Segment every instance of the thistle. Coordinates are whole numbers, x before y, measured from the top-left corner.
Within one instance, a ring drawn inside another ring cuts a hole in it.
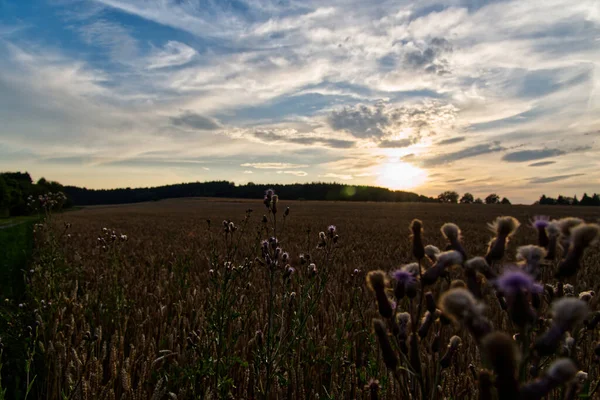
[[[402,300],[406,294],[407,295],[409,291],[411,295],[413,291],[416,291],[416,281],[415,277],[411,273],[404,269],[400,269],[395,271],[391,274],[395,282],[394,291],[394,295],[397,300]]]
[[[502,217],[498,217],[493,223],[487,224],[492,232],[496,233],[496,238],[491,241],[489,247],[488,251],[485,257],[486,260],[491,266],[492,262],[501,260],[504,255],[506,244],[508,240],[517,230],[520,224],[518,220],[510,216],[506,216]]]
[[[438,256],[436,263],[430,268],[422,275],[422,285],[430,285],[436,282],[439,277],[444,273],[445,269],[454,265],[461,264],[463,260],[463,257],[460,252],[454,250],[450,250],[442,253]]]
[[[564,253],[568,251],[570,243],[571,234],[573,229],[578,226],[584,223],[583,219],[572,217],[566,217],[568,218],[563,218],[557,221],[560,232],[560,243]]]
[[[384,322],[378,319],[374,319],[373,324],[374,330],[376,335],[381,349],[384,362],[386,366],[389,370],[394,371],[397,367],[398,363],[398,359],[394,350],[389,340],[388,334]]]
[[[424,247],[425,255],[434,263],[436,262],[438,257],[441,252],[440,249],[435,246],[432,245],[428,245]]]
[[[547,248],[549,243],[548,233],[547,235],[546,229],[549,223],[549,216],[535,216],[531,223],[532,227],[537,230],[538,234],[538,243],[540,247]]]
[[[529,274],[535,278],[539,279],[541,275],[540,269],[540,265],[542,261],[547,255],[547,251],[543,247],[532,245],[528,245],[526,246],[522,246],[517,249],[517,259],[525,264],[523,269]]]
[[[462,341],[460,337],[455,335],[451,337],[445,353],[440,360],[440,366],[443,368],[448,368],[451,364],[452,360],[454,356],[458,350]]]
[[[535,282],[532,276],[519,269],[505,271],[495,282],[496,287],[504,295],[507,300],[507,305],[509,314],[514,323],[519,327],[523,327],[533,322],[536,317],[535,313],[531,307],[528,298],[531,294],[538,294],[543,291],[543,287]]]
[[[458,252],[462,255],[463,259],[467,258],[466,252],[463,247],[461,243],[462,236],[460,228],[456,224],[452,223],[446,223],[441,227],[441,231],[444,237],[448,240],[449,244],[446,250],[454,250]]]
[[[420,261],[425,255],[425,251],[422,240],[422,223],[419,219],[414,219],[411,223],[409,227],[412,233],[411,237],[412,241],[412,251],[413,255],[416,259]]]
[[[554,260],[556,257],[558,243],[558,239],[560,236],[560,227],[558,221],[551,221],[547,226],[546,230],[548,234],[549,242],[548,241],[546,260]]]
[[[586,303],[578,299],[572,298],[562,298],[552,304],[552,323],[549,329],[542,335],[538,338],[535,344],[535,348],[540,355],[550,355],[558,348],[561,338],[567,331],[571,331],[574,327],[585,319],[588,314],[589,309]]]
[[[385,273],[380,270],[372,271],[367,274],[367,284],[369,289],[375,294],[379,312],[382,317],[386,318],[390,318],[393,314],[393,310],[386,293],[387,281]]]
[[[483,315],[483,305],[477,301],[473,295],[467,290],[463,288],[453,288],[444,293],[439,301],[440,308],[446,317],[452,318],[455,322],[459,322],[469,329],[474,338],[478,341],[492,330],[491,322]]]
[[[556,274],[557,278],[569,277],[576,274],[580,267],[581,260],[587,247],[596,240],[600,232],[600,226],[596,224],[581,224],[572,229],[570,239],[568,251],[565,258],[559,263],[558,270]]]
[[[551,365],[543,376],[537,380],[526,384],[521,389],[521,398],[525,400],[536,400],[541,399],[548,395],[554,389],[573,380],[577,373],[577,369],[573,361],[567,358],[557,360]]]
[[[482,341],[482,352],[485,358],[491,365],[497,377],[496,382],[496,386],[499,400],[510,400],[519,398],[519,385],[516,376],[519,359],[519,354],[516,344],[513,339],[504,332],[496,331],[485,336]]]

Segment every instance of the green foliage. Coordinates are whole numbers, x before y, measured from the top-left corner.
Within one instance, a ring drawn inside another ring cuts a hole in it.
[[[34,204],[38,197],[50,193],[58,193],[63,191],[63,186],[57,182],[53,181],[49,181],[44,178],[40,178],[37,183],[34,184],[29,173],[13,172],[4,172],[0,174],[0,217],[29,215],[35,212]],[[62,207],[69,207],[71,204],[68,200]]]

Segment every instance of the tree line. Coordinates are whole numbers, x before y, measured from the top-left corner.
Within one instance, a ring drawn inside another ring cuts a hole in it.
[[[57,182],[47,180],[43,178],[34,183],[29,173],[15,172],[4,172],[0,174],[0,217],[26,215],[31,214],[34,210],[31,199],[37,199],[38,197],[51,192],[55,193],[63,191],[63,186]],[[72,204],[68,201],[65,207],[68,207]]]
[[[479,198],[475,198],[470,192],[464,193],[462,197],[455,191],[446,191],[438,195],[437,200],[442,203],[450,203],[473,204],[504,204],[509,205],[511,204],[510,200],[506,197],[499,198],[501,197],[494,193],[490,194],[484,199]]]
[[[591,197],[586,193],[584,193],[580,201],[576,195],[571,197],[560,195],[556,198],[548,197],[546,195],[542,195],[539,200],[535,204],[546,205],[565,205],[588,206],[600,206],[600,195],[594,193]]]

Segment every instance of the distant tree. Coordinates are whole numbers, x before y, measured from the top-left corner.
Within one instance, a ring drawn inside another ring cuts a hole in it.
[[[479,197],[474,200],[474,204],[484,204],[484,201],[480,198]]]
[[[579,199],[578,201],[577,195],[574,195],[572,202],[572,205],[579,205]]]
[[[496,194],[489,194],[485,199],[485,203],[488,204],[498,204],[500,201],[500,197]]]
[[[581,200],[580,201],[580,205],[585,206],[589,206],[593,205],[592,197],[588,196],[587,193],[584,193]]]
[[[506,197],[503,197],[501,201],[501,204],[507,205],[511,205],[511,204],[510,200]]]
[[[598,194],[594,193],[592,197],[592,205],[595,206],[600,206],[600,196]]]
[[[438,200],[443,203],[457,203],[459,198],[459,194],[457,192],[453,191],[446,191],[438,195]]]
[[[556,204],[561,205],[569,205],[568,199],[565,197],[561,195],[559,195],[557,199],[557,200]]]
[[[467,192],[467,193],[464,194],[460,200],[460,203],[466,204],[470,204],[474,202],[474,198],[472,194]]]
[[[8,216],[8,210],[10,202],[9,191],[9,189],[4,180],[2,176],[0,176],[0,217],[4,216]]]

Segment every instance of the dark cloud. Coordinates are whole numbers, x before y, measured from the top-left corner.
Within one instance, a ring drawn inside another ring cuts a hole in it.
[[[404,54],[403,62],[405,66],[411,67],[414,69],[422,69],[428,73],[434,73],[440,75],[450,73],[447,60],[442,57],[446,54],[452,52],[452,46],[445,38],[433,38],[425,49],[413,49]]]
[[[566,179],[573,177],[582,176],[586,174],[577,173],[579,174],[555,175],[557,176],[543,177],[538,177],[529,179],[529,183],[533,184],[537,184],[550,183]]]
[[[384,140],[382,141],[377,145],[381,148],[402,148],[407,147],[414,143],[414,140],[409,138],[404,138],[406,139],[394,140]]]
[[[447,183],[455,183],[462,182],[466,180],[465,178],[458,178],[456,179],[448,180]]]
[[[274,131],[266,130],[260,130],[252,133],[253,136],[262,141],[267,142],[283,142],[307,145],[320,145],[328,147],[341,149],[350,148],[354,146],[356,142],[340,139],[323,138],[311,136],[305,136],[297,135],[299,136],[284,135]]]
[[[379,103],[372,107],[364,105],[359,105],[355,107],[345,107],[338,111],[333,111],[329,116],[328,121],[331,127],[336,130],[344,130],[359,138],[364,138],[381,137],[385,135],[385,128],[391,124],[390,116],[387,112],[383,103]]]
[[[532,167],[537,167],[549,165],[556,163],[556,161],[543,161],[539,162],[533,163],[528,166]]]
[[[458,137],[455,137],[439,141],[437,144],[438,145],[447,145],[461,142],[465,141],[466,137],[462,136]]]
[[[461,150],[454,152],[442,154],[423,160],[422,164],[426,167],[432,167],[441,165],[464,159],[475,157],[481,155],[497,152],[505,150],[505,148],[499,145],[499,142],[492,142],[494,143],[481,144],[461,149]]]
[[[170,117],[171,123],[176,126],[183,126],[191,128],[198,130],[216,130],[221,128],[221,125],[217,121],[213,119],[190,111],[187,111],[176,117]]]
[[[591,146],[582,146],[577,148],[569,149],[546,149],[524,150],[514,152],[505,154],[502,158],[503,161],[510,162],[524,162],[537,160],[557,156],[584,151],[591,149]]]

